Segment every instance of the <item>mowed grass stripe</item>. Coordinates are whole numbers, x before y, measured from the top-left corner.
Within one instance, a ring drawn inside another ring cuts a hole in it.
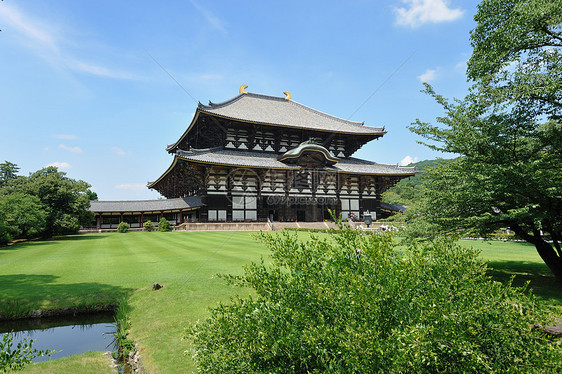
[[[221,301],[226,302],[235,294],[249,294],[251,290],[227,286],[223,280],[215,277],[216,274],[242,274],[243,265],[264,257],[268,262],[268,251],[252,237],[254,233],[244,232],[131,232],[126,234],[111,233],[80,235],[47,242],[22,243],[5,250],[0,249],[0,302],[17,302],[27,305],[35,303],[50,307],[61,307],[94,304],[105,301],[118,301],[125,295],[130,303],[131,336],[139,345],[148,371],[152,373],[190,373],[195,371],[191,358],[183,353],[189,348],[189,341],[181,340],[188,325],[208,315],[208,308]],[[489,261],[501,271],[515,269],[525,277],[532,272],[545,267],[533,248],[521,243],[514,243],[469,241],[462,244],[482,248],[482,257]],[[158,291],[151,291],[152,282],[162,283],[165,287]],[[307,239],[308,233],[298,233],[298,238]]]

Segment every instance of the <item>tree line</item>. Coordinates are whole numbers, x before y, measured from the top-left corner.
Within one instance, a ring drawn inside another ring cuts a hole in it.
[[[16,239],[43,238],[50,238],[56,235],[72,234],[77,233],[81,225],[86,227],[93,221],[93,213],[89,210],[90,200],[97,200],[97,194],[90,190],[90,185],[84,181],[71,179],[55,167],[47,167],[25,176],[18,175],[20,168],[14,163],[6,161],[0,164],[0,244],[6,244]]]

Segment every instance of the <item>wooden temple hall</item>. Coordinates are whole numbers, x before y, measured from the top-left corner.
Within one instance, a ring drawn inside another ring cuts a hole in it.
[[[168,199],[145,203],[156,204],[148,209],[142,208],[142,202],[130,202],[118,208],[115,203],[104,212],[96,212],[100,226],[119,213],[121,221],[129,215],[135,215],[134,222],[142,224],[141,210],[147,211],[149,215],[169,216],[177,224],[184,222],[246,221],[320,221],[330,218],[329,209],[346,218],[352,213],[360,220],[366,210],[381,216],[381,193],[401,179],[416,174],[414,168],[382,164],[352,157],[355,152],[367,143],[383,136],[386,132],[383,127],[373,127],[329,115],[293,101],[289,92],[285,92],[286,97],[276,97],[246,92],[247,85],[242,85],[238,96],[220,103],[199,104],[192,121],[186,130],[176,142],[168,146],[167,151],[174,156],[171,165],[158,179],[148,184],[148,188],[154,189]]]

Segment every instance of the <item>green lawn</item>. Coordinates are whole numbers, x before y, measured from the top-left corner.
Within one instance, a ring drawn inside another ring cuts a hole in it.
[[[115,233],[78,235],[52,241],[22,243],[0,250],[0,305],[7,305],[18,310],[100,304],[118,301],[125,297],[129,300],[132,338],[139,344],[145,365],[150,373],[194,373],[193,361],[184,352],[189,349],[189,342],[181,339],[189,323],[205,317],[209,307],[227,300],[237,292],[249,292],[242,289],[229,287],[213,275],[220,273],[241,274],[243,265],[267,255],[266,250],[247,232],[131,232],[126,234]],[[522,243],[505,242],[462,241],[464,245],[482,249],[482,257],[490,262],[492,275],[502,281],[512,273],[516,274],[516,283],[530,280],[540,296],[551,302],[562,304],[560,292],[533,247]],[[75,366],[95,356],[78,355],[64,360],[55,360],[51,363],[31,365],[29,370],[76,373]],[[158,291],[151,291],[152,282],[163,284],[164,288]]]
[[[216,305],[219,300],[227,301],[235,293],[243,290],[225,286],[223,281],[213,276],[218,273],[241,273],[243,265],[266,254],[265,249],[246,232],[174,232],[166,233],[131,232],[126,234],[117,233],[77,235],[54,241],[22,243],[0,251],[0,305],[15,304],[19,308],[52,308],[115,302],[124,297],[129,298],[132,327],[131,336],[139,343],[144,361],[150,373],[184,373],[193,371],[191,359],[183,353],[190,345],[182,339],[187,324],[204,317],[209,306]],[[165,286],[160,291],[152,291],[151,286],[154,281]]]
[[[530,286],[535,294],[541,299],[549,303],[556,305],[562,305],[562,288],[556,282],[550,271],[538,254],[534,246],[528,243],[507,241],[460,240],[461,244],[481,250],[481,257],[488,263],[489,269],[489,274],[495,279],[504,282],[515,276],[513,284],[517,286],[523,286],[526,282],[530,282]]]

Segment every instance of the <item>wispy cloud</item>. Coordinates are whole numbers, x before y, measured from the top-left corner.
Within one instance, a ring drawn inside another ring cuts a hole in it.
[[[413,157],[413,158],[409,155],[405,156],[400,162],[401,167],[402,166],[406,166],[409,165],[418,161],[418,157]]]
[[[59,169],[66,170],[73,168],[72,167],[69,163],[65,162],[52,162],[47,165],[47,167],[51,166],[56,167]]]
[[[460,61],[455,65],[455,69],[459,69],[466,70],[467,68],[468,61],[466,60],[462,60],[464,61]]]
[[[51,136],[54,138],[64,140],[78,140],[79,138],[78,136],[70,134],[55,134]]]
[[[227,31],[222,21],[213,13],[207,9],[202,6],[194,0],[191,0],[191,4],[200,12],[211,25],[214,28],[226,35]]]
[[[114,70],[110,69],[97,65],[80,61],[75,61],[69,60],[66,64],[69,68],[75,71],[90,74],[101,77],[110,78],[129,80],[136,80],[139,78],[134,75],[125,71]]]
[[[62,27],[59,25],[52,25],[45,21],[27,14],[12,5],[4,4],[0,7],[0,20],[4,28],[8,29],[21,38],[19,43],[29,49],[33,53],[54,66],[61,68],[66,68],[78,72],[106,78],[127,79],[139,79],[132,74],[98,65],[80,58],[75,57],[72,53],[63,47],[66,38],[61,35],[72,34],[68,32],[64,33],[57,31]],[[78,44],[74,42],[70,44]]]
[[[135,183],[133,184],[121,184],[115,185],[116,190],[117,189],[124,190],[137,191],[147,189],[147,188],[146,184],[139,183]]]
[[[112,147],[112,151],[117,155],[119,156],[123,156],[127,155],[131,153],[130,151],[128,152],[120,148],[115,146],[116,147]]]
[[[44,47],[53,51],[58,51],[58,47],[52,30],[48,30],[48,27],[39,23],[38,21],[32,22],[14,7],[6,4],[0,7],[0,19],[6,24],[18,30],[22,34],[30,40]]]
[[[404,26],[416,27],[426,23],[437,23],[454,21],[462,17],[464,13],[464,10],[457,8],[449,8],[449,0],[401,0],[407,7],[396,8],[395,11],[397,17],[395,22],[399,25]]]
[[[80,147],[76,146],[74,147],[67,146],[63,144],[61,144],[60,143],[59,148],[64,149],[70,152],[75,153],[82,153],[83,151]]]
[[[434,80],[436,77],[437,70],[433,69],[427,69],[425,72],[417,77],[421,82],[425,82],[428,83]]]

